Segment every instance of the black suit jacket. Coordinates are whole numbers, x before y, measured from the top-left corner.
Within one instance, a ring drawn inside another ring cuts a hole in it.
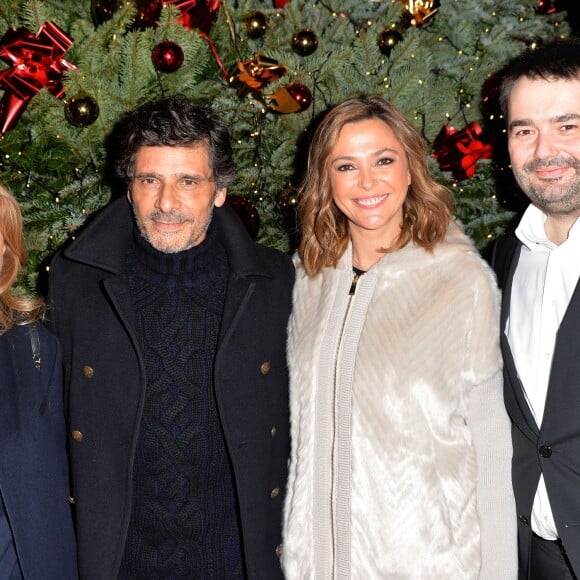
[[[512,472],[518,517],[520,578],[528,578],[531,532],[530,521],[534,497],[541,473],[543,473],[556,525],[576,575],[580,577],[580,284],[577,285],[557,334],[542,424],[539,429],[531,415],[504,330],[509,314],[513,275],[518,262],[522,246],[512,230],[496,243],[491,259],[503,295],[501,318],[501,343],[504,360],[504,393],[506,406],[511,419],[514,451]]]

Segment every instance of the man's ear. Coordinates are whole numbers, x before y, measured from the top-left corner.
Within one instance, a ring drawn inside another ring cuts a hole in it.
[[[131,189],[132,188],[128,187],[126,196],[127,196],[128,201],[131,203],[133,203],[132,197],[131,194]]]
[[[227,188],[222,188],[217,190],[216,191],[216,192],[214,200],[214,207],[220,207],[225,203],[227,194]]]

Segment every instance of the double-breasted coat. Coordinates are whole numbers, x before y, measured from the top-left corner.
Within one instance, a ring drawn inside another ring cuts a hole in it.
[[[0,492],[13,537],[16,551],[25,580],[75,580],[77,576],[75,541],[69,502],[68,473],[65,443],[60,347],[56,339],[37,323],[35,337],[31,335],[31,326],[15,326],[0,336]]]
[[[117,577],[131,516],[133,464],[146,387],[144,364],[128,284],[122,275],[125,257],[132,238],[133,220],[127,199],[122,198],[109,205],[88,225],[78,239],[54,257],[49,277],[50,324],[63,343],[66,403],[70,441],[71,473],[77,534],[80,573],[84,580],[111,580]],[[227,251],[230,267],[222,320],[213,372],[217,408],[233,470],[239,506],[243,552],[247,578],[272,580],[281,576],[280,563],[281,517],[289,451],[288,402],[288,381],[285,351],[287,320],[290,312],[294,270],[290,259],[280,252],[254,244],[234,211],[227,206],[215,209],[212,224]]]
[[[577,575],[580,576],[580,341],[579,337],[580,313],[580,282],[576,287],[557,333],[542,424],[538,427],[529,409],[504,329],[509,316],[511,290],[514,273],[523,246],[512,231],[496,242],[491,260],[502,292],[501,344],[504,361],[504,391],[506,406],[512,422],[513,455],[512,472],[518,519],[520,579],[528,579],[531,537],[531,515],[534,499],[541,473],[543,474],[555,522],[569,559]]]

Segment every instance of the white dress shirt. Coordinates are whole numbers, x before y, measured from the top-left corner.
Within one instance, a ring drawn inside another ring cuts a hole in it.
[[[576,220],[569,233],[568,239],[559,246],[548,240],[544,230],[545,215],[531,204],[524,214],[516,230],[516,235],[523,244],[518,264],[514,276],[510,300],[510,314],[505,329],[518,373],[523,386],[526,399],[537,425],[541,427],[548,387],[556,335],[580,276],[580,219]],[[554,520],[543,476],[541,475],[533,506],[532,517],[532,530],[543,538],[552,540],[559,537]]]

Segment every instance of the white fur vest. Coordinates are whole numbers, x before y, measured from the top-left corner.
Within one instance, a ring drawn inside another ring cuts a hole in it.
[[[497,376],[502,364],[498,345],[498,294],[492,274],[458,226],[451,223],[446,239],[431,254],[412,244],[385,257],[360,278],[354,296],[348,297],[352,279],[351,246],[336,266],[310,279],[299,266],[290,326],[288,348],[291,377],[291,462],[285,509],[283,563],[286,578],[315,580],[344,579],[469,579],[479,577],[481,554],[476,492],[477,462],[466,410],[469,394],[477,385]]]

